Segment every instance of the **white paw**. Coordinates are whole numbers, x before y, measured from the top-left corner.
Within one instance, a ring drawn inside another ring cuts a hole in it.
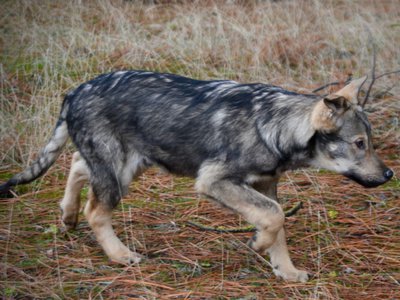
[[[117,263],[121,264],[126,265],[138,264],[142,259],[143,257],[139,254],[138,253],[128,250],[123,252],[125,252],[126,253],[121,253],[118,255],[110,256],[110,260]]]
[[[62,215],[62,222],[67,231],[71,230],[76,228],[78,221],[78,213],[71,213],[67,214],[63,209],[61,209]]]
[[[273,271],[275,275],[287,281],[298,282],[303,282],[303,283],[308,281],[309,277],[307,272],[302,270],[295,269],[285,270],[280,270],[279,268],[275,269],[274,267]]]

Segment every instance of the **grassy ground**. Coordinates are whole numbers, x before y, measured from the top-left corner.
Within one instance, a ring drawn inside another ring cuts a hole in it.
[[[57,203],[62,196],[73,148],[70,144],[54,167],[39,181],[17,189],[17,197],[0,201],[0,295],[6,299],[136,299],[400,299],[400,180],[397,176],[389,183],[379,188],[366,190],[338,175],[310,170],[288,173],[280,183],[279,195],[289,207],[301,199],[305,206],[299,213],[287,220],[288,241],[292,257],[297,266],[314,272],[314,279],[304,284],[283,282],[272,276],[267,260],[244,246],[251,233],[234,234],[205,232],[187,225],[187,221],[196,220],[208,225],[232,227],[246,225],[240,218],[212,205],[195,194],[191,179],[172,177],[151,169],[132,185],[131,192],[115,213],[115,229],[125,243],[148,257],[140,266],[124,267],[110,263],[102,252],[83,218],[75,232],[63,232]],[[372,42],[378,47],[377,73],[399,68],[400,46],[400,7],[396,1],[204,1],[173,4],[129,1],[1,1],[0,10],[0,183],[31,162],[50,134],[56,120],[63,93],[100,73],[118,69],[145,69],[171,72],[198,78],[226,78],[247,82],[268,82],[305,93],[327,82],[346,79],[348,75],[361,76],[371,72]],[[398,174],[400,170],[400,129],[398,116],[400,108],[398,76],[383,77],[373,88],[373,99],[367,107],[373,125],[376,148],[383,159]]]

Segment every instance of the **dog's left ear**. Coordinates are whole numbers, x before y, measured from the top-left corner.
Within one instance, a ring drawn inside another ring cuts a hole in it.
[[[367,75],[363,77],[352,81],[340,90],[332,94],[327,96],[332,98],[340,96],[344,97],[347,100],[352,104],[355,105],[359,105],[358,99],[358,95],[361,88],[367,79]]]

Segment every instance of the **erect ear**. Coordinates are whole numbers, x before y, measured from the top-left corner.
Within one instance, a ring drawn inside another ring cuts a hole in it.
[[[341,96],[334,95],[330,95],[325,98],[317,102],[313,109],[311,116],[311,121],[312,125],[315,130],[327,133],[336,131],[342,126],[343,122],[343,114],[350,108],[350,104],[345,97]]]
[[[323,132],[333,132],[339,129],[343,124],[343,114],[349,109],[351,105],[358,105],[358,99],[357,97],[360,89],[368,77],[366,76],[359,79],[354,80],[340,90],[327,96],[323,99],[316,103],[313,109],[311,117],[311,122],[314,129]]]
[[[367,78],[367,76],[363,77],[352,81],[340,90],[331,95],[327,97],[335,98],[339,96],[341,96],[348,100],[351,104],[358,105],[358,96],[357,98],[360,89],[365,82]]]
[[[337,114],[340,115],[344,113],[350,106],[350,104],[346,98],[342,96],[334,95],[327,95],[323,100],[325,105],[331,110],[333,114]]]

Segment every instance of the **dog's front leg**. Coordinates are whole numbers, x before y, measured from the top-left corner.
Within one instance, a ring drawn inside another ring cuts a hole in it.
[[[304,282],[308,280],[308,275],[306,271],[298,270],[293,264],[290,258],[289,252],[287,246],[285,232],[284,228],[281,228],[277,235],[275,243],[265,251],[269,253],[271,262],[273,269],[274,274],[287,280],[292,281],[299,281]],[[266,180],[257,182],[252,185],[256,190],[270,198],[278,201],[277,196],[277,184],[280,178],[276,177],[269,180]],[[253,241],[257,239],[257,232],[255,236],[250,242],[250,245],[253,249],[258,250],[255,246],[256,246]]]
[[[274,275],[281,277],[286,280],[291,281],[296,281],[305,282],[308,280],[308,276],[307,272],[302,270],[298,270],[293,264],[290,258],[287,246],[284,228],[281,228],[277,235],[276,242],[266,251],[269,253],[271,262],[273,269]]]
[[[196,185],[198,191],[214,199],[230,209],[239,213],[249,222],[255,225],[258,231],[251,241],[251,247],[255,250],[262,253],[269,252],[271,256],[271,259],[275,274],[287,280],[303,282],[307,280],[307,273],[296,269],[291,262],[289,256],[286,244],[283,226],[285,218],[284,213],[280,205],[274,200],[258,192],[246,184],[237,182],[228,178],[224,173],[223,166],[213,165],[207,165],[200,170]]]

